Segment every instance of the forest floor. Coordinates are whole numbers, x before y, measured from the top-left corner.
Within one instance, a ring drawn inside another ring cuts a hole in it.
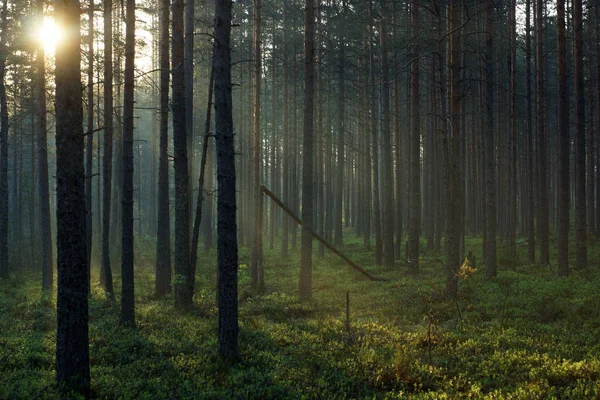
[[[215,295],[215,252],[201,256],[194,310],[184,314],[174,310],[171,298],[156,300],[153,296],[153,242],[141,243],[136,270],[136,330],[118,326],[119,303],[107,299],[94,276],[90,306],[90,345],[92,397],[104,399],[246,399],[439,398],[578,399],[600,398],[600,243],[590,243],[590,268],[573,271],[569,278],[557,278],[554,266],[518,265],[515,271],[508,269],[506,253],[499,245],[499,277],[486,281],[483,264],[461,276],[457,301],[444,299],[445,274],[443,254],[422,249],[421,273],[407,276],[401,262],[395,270],[372,266],[373,254],[363,249],[362,243],[348,230],[344,251],[359,264],[390,282],[371,282],[329,252],[322,260],[315,256],[312,303],[298,303],[297,296],[299,255],[293,251],[287,261],[280,258],[277,243],[274,251],[265,246],[265,294],[257,295],[249,290],[249,251],[240,251],[240,337],[241,361],[232,368],[218,361]],[[0,283],[0,399],[56,399],[54,363],[55,347],[55,308],[41,302],[41,275],[31,272]],[[481,238],[468,238],[465,247],[481,260]],[[346,291],[350,297],[350,331],[346,327]],[[114,265],[117,300],[120,295],[119,266]],[[520,258],[525,258],[526,243],[519,242]]]

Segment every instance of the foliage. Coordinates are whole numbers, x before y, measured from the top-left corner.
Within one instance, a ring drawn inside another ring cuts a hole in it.
[[[118,327],[119,305],[107,298],[94,283],[90,300],[90,349],[93,398],[139,399],[172,398],[182,399],[267,398],[372,398],[391,399],[407,397],[425,399],[456,398],[593,398],[600,395],[600,298],[597,291],[600,273],[593,269],[576,271],[569,278],[557,278],[552,268],[533,265],[518,265],[516,270],[500,269],[497,280],[487,281],[482,266],[474,269],[465,264],[456,301],[444,298],[444,258],[434,254],[424,254],[420,275],[404,275],[402,266],[389,270],[368,265],[372,255],[362,249],[361,242],[349,240],[345,248],[350,257],[391,282],[369,282],[331,255],[314,261],[314,301],[300,304],[297,299],[298,255],[293,252],[288,260],[280,258],[278,251],[265,252],[267,292],[261,294],[250,291],[247,268],[240,268],[240,325],[241,361],[233,367],[220,362],[217,351],[215,294],[214,252],[200,256],[195,307],[185,314],[174,309],[171,299],[153,299],[153,263],[136,266],[136,300],[137,330]],[[42,301],[39,275],[31,273],[0,282],[0,399],[56,398],[54,367],[55,337],[54,299]],[[480,239],[467,238],[465,246],[480,260]],[[350,292],[350,331],[346,329],[345,292]],[[598,264],[598,255],[595,246],[590,246],[591,265]],[[240,263],[245,263],[248,255],[241,252]]]

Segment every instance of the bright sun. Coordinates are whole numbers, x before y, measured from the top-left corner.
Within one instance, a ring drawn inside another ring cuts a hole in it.
[[[43,23],[40,28],[39,26],[38,37],[39,41],[43,44],[45,51],[53,53],[56,45],[59,41],[61,39],[62,33],[61,29],[57,26],[52,18],[45,16]]]

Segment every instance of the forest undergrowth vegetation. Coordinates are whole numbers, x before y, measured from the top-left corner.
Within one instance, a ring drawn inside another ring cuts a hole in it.
[[[568,399],[598,398],[600,394],[600,269],[600,243],[589,243],[590,268],[574,271],[568,278],[556,278],[555,265],[547,266],[518,264],[515,269],[501,263],[497,279],[487,281],[481,254],[481,238],[466,238],[465,251],[473,253],[476,264],[462,266],[457,299],[447,299],[444,294],[445,282],[444,255],[423,248],[419,274],[407,274],[402,260],[392,269],[372,266],[372,254],[348,231],[343,251],[353,260],[388,282],[371,282],[330,253],[321,258],[315,256],[313,298],[310,302],[298,302],[298,252],[292,252],[287,260],[280,257],[277,244],[264,255],[266,289],[261,294],[251,291],[248,267],[251,252],[244,248],[240,250],[240,361],[234,365],[223,364],[218,355],[215,295],[215,251],[200,255],[194,307],[186,312],[175,311],[171,297],[157,299],[154,295],[154,264],[149,248],[138,246],[136,272],[136,329],[119,327],[119,304],[105,295],[98,283],[98,270],[93,267],[90,303],[90,353],[92,398],[155,399],[278,399],[399,398],[436,399],[447,398]],[[39,273],[30,271],[0,282],[0,399],[56,399],[54,356],[56,339],[55,299],[42,298]],[[521,260],[526,259],[526,243],[520,245]],[[120,280],[117,274],[115,298],[119,298]],[[346,292],[349,296],[350,314],[346,315]],[[504,249],[499,245],[499,261]]]

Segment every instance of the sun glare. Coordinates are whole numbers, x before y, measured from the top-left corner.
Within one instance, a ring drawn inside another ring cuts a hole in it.
[[[49,17],[44,17],[44,20],[41,26],[39,27],[38,36],[39,41],[42,43],[46,52],[52,52],[53,54],[56,44],[61,40],[62,33],[59,27],[55,23],[53,19]]]

